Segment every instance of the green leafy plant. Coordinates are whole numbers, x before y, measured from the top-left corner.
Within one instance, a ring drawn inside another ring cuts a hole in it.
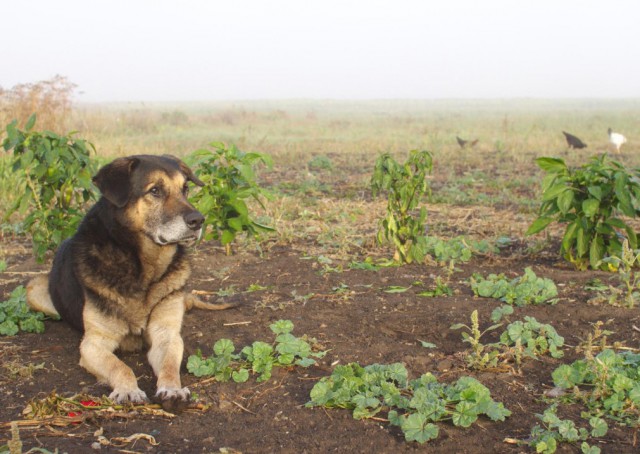
[[[527,356],[534,358],[541,355],[548,354],[554,358],[559,358],[564,355],[561,349],[564,345],[564,338],[557,333],[555,329],[551,325],[540,323],[534,317],[525,316],[523,321],[516,321],[508,325],[500,337],[500,343],[506,347],[515,348],[520,348],[522,353]],[[521,355],[518,351],[517,356]]]
[[[454,324],[449,328],[454,330],[461,329],[467,329],[462,332],[463,341],[471,344],[471,352],[465,355],[466,362],[470,368],[480,370],[488,368],[496,367],[500,358],[500,351],[496,348],[496,344],[482,344],[481,337],[488,332],[498,329],[503,324],[496,324],[492,325],[483,331],[480,330],[478,311],[474,310],[471,315],[471,326],[461,323]]]
[[[230,244],[240,232],[255,236],[261,231],[273,231],[273,228],[261,224],[251,217],[245,200],[252,198],[262,206],[262,199],[268,197],[268,193],[255,182],[254,167],[260,163],[270,166],[272,161],[267,155],[256,153],[246,153],[241,151],[233,144],[228,146],[220,142],[214,142],[210,144],[211,149],[199,149],[185,159],[194,169],[196,176],[206,184],[191,196],[190,200],[205,217],[203,238],[206,240],[219,239],[223,245],[227,247],[227,253],[230,253]]]
[[[15,212],[26,215],[22,221],[23,230],[31,235],[35,257],[42,262],[46,251],[56,249],[59,244],[74,233],[84,214],[84,207],[88,201],[96,199],[96,193],[91,180],[96,165],[90,158],[90,152],[96,150],[91,143],[81,139],[74,138],[74,133],[63,136],[47,131],[43,132],[33,131],[36,120],[35,114],[28,119],[24,130],[20,130],[15,121],[6,126],[7,135],[2,144],[5,151],[13,151],[12,171],[18,176],[19,186],[15,190],[19,195],[5,217],[5,221]]]
[[[516,321],[508,325],[497,343],[483,344],[481,338],[488,332],[498,329],[503,324],[493,324],[483,331],[480,330],[478,311],[474,310],[471,315],[471,326],[460,323],[452,325],[449,329],[466,329],[462,333],[463,341],[471,344],[471,352],[465,352],[465,359],[469,368],[479,370],[497,367],[499,363],[514,361],[519,367],[523,357],[535,358],[547,354],[555,358],[563,357],[562,349],[565,339],[558,335],[555,329],[550,324],[542,324],[532,317],[525,317],[525,321]]]
[[[377,238],[379,245],[389,240],[395,247],[394,260],[403,263],[410,263],[414,261],[422,261],[425,255],[424,232],[424,225],[427,215],[426,208],[422,207],[415,213],[423,195],[429,192],[429,188],[426,177],[433,170],[432,155],[427,151],[411,150],[407,161],[401,165],[388,153],[381,155],[376,161],[370,184],[374,198],[385,190],[387,194],[387,208],[386,215],[380,222]]]
[[[608,300],[609,304],[616,305],[622,305],[632,309],[640,298],[640,273],[633,270],[640,262],[640,250],[632,250],[629,246],[629,242],[625,239],[622,245],[622,249],[619,257],[615,256],[604,258],[603,262],[607,263],[610,269],[615,269],[622,288],[609,286],[610,294]]]
[[[616,421],[636,428],[640,426],[640,354],[629,352],[616,352],[611,349],[605,349],[595,356],[589,355],[570,364],[562,365],[555,369],[552,376],[555,385],[562,389],[571,390],[571,398],[576,401],[585,404],[591,414],[598,416],[604,416]]]
[[[475,241],[462,237],[458,237],[447,240],[431,236],[426,236],[423,241],[425,253],[432,256],[438,262],[449,262],[453,260],[457,262],[468,262],[472,257],[473,253],[477,252],[480,253],[495,252],[495,248],[490,245],[486,240]]]
[[[528,229],[527,234],[534,234],[543,230],[554,221],[567,225],[561,244],[560,253],[578,269],[594,268],[607,268],[601,261],[607,256],[620,257],[623,239],[627,238],[632,249],[638,248],[637,236],[633,229],[620,215],[635,218],[640,212],[640,174],[637,170],[629,171],[622,164],[611,160],[604,154],[592,158],[590,162],[578,168],[569,168],[562,159],[546,157],[536,159],[537,165],[547,173],[542,184],[542,203],[539,210],[539,216]]]
[[[235,353],[235,347],[232,341],[228,339],[220,339],[213,346],[213,354],[205,358],[200,350],[188,358],[187,363],[188,371],[198,377],[213,376],[219,381],[228,381],[232,379],[236,382],[244,382],[248,380],[251,372],[257,376],[257,381],[267,381],[271,376],[273,367],[297,366],[308,367],[316,363],[313,358],[323,357],[327,352],[314,352],[312,346],[306,339],[295,337],[292,333],[294,325],[290,320],[280,320],[270,325],[270,329],[276,334],[275,342],[271,344],[260,341],[255,341],[249,346],[245,346],[239,353]]]
[[[546,409],[542,415],[536,415],[542,424],[537,424],[532,428],[530,439],[527,443],[539,453],[551,454],[555,453],[559,443],[574,443],[582,442],[580,446],[582,454],[598,454],[601,452],[599,447],[589,445],[586,441],[591,437],[603,437],[608,432],[608,426],[605,420],[598,417],[593,417],[589,418],[589,424],[591,431],[581,427],[579,429],[572,420],[566,419],[561,419],[557,414],[557,403]]]
[[[309,170],[313,171],[328,170],[332,170],[333,166],[331,159],[324,155],[316,155],[308,161],[307,165]]]
[[[22,286],[17,286],[11,293],[9,299],[0,303],[0,335],[9,336],[16,335],[19,331],[35,333],[43,333],[45,328],[43,321],[48,318],[44,313],[31,311],[26,304],[26,289]]]
[[[418,379],[409,381],[408,372],[403,364],[397,363],[388,365],[374,364],[363,367],[354,362],[344,366],[337,366],[330,377],[324,377],[313,387],[307,407],[344,408],[351,410],[355,419],[371,418],[382,412],[387,412],[389,423],[399,427],[403,432],[407,441],[427,442],[438,437],[439,429],[435,422],[450,421],[456,426],[465,428],[471,426],[482,414],[494,421],[503,421],[512,413],[500,403],[494,401],[488,389],[473,377],[462,377],[452,384],[442,384],[430,373],[424,374]]]
[[[503,275],[490,274],[485,280],[481,275],[474,273],[470,281],[473,292],[478,296],[498,299],[512,305],[521,306],[532,304],[536,305],[544,303],[553,304],[557,302],[556,298],[558,294],[556,285],[553,281],[547,278],[540,278],[534,273],[530,267],[526,267],[524,275],[512,279],[508,279]]]

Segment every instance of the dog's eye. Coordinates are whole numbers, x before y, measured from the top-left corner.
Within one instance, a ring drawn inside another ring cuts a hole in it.
[[[150,189],[149,189],[148,193],[156,197],[162,196],[161,195],[161,191],[159,187],[155,186]]]

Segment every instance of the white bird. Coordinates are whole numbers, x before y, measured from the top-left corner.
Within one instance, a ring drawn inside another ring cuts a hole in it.
[[[616,147],[616,151],[620,154],[620,148],[623,144],[627,142],[627,140],[625,136],[619,133],[614,132],[611,128],[608,129],[609,141]]]

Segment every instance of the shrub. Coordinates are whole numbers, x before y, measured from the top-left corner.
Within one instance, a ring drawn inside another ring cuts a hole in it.
[[[246,199],[252,198],[262,205],[262,198],[268,196],[267,192],[256,183],[253,167],[259,163],[271,166],[271,160],[267,155],[256,153],[246,153],[238,150],[234,144],[227,146],[219,141],[209,144],[213,150],[203,149],[195,151],[187,158],[187,162],[193,166],[195,174],[205,183],[190,199],[196,208],[205,216],[204,231],[204,240],[219,239],[223,245],[227,246],[227,252],[230,252],[229,246],[239,232],[246,232],[251,235],[255,235],[260,231],[274,230],[261,224],[250,217]]]
[[[388,153],[381,155],[376,161],[373,174],[370,183],[374,197],[386,190],[388,199],[386,216],[381,220],[377,238],[378,243],[382,244],[384,240],[391,241],[396,248],[394,260],[404,263],[410,263],[415,260],[420,262],[425,258],[424,225],[426,218],[426,210],[423,206],[415,215],[414,211],[418,206],[423,195],[430,190],[426,178],[431,171],[433,166],[431,154],[427,151],[412,150],[406,162],[402,166]]]
[[[606,265],[600,261],[607,256],[620,257],[623,239],[627,239],[631,248],[636,249],[638,245],[637,236],[632,227],[619,217],[620,214],[633,218],[638,217],[640,204],[640,174],[637,170],[629,171],[619,163],[608,159],[607,154],[591,158],[590,162],[579,168],[569,168],[562,159],[546,157],[536,159],[537,165],[547,173],[542,184],[542,202],[539,212],[539,216],[528,229],[527,234],[534,234],[543,230],[554,221],[567,225],[559,252],[578,269],[584,270],[589,267],[606,269]]]
[[[7,136],[2,144],[5,151],[13,151],[12,171],[16,174],[19,186],[16,190],[18,195],[5,217],[6,221],[15,211],[24,214],[29,212],[22,222],[23,230],[31,234],[35,257],[42,262],[46,250],[53,250],[65,239],[72,236],[83,216],[85,203],[96,198],[96,193],[91,180],[95,167],[90,158],[90,152],[95,150],[93,144],[84,140],[74,138],[73,133],[63,136],[47,131],[43,132],[32,131],[36,121],[35,113],[30,118],[23,130],[18,129],[16,120],[6,126]]]

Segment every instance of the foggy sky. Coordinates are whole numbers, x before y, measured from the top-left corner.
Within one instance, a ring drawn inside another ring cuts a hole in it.
[[[550,98],[599,97],[640,98],[640,1],[489,0],[413,1],[208,0],[153,1],[131,0],[22,0],[1,3],[0,40],[0,87],[65,75],[79,87],[81,101],[174,101],[313,98],[328,99],[451,98],[501,98],[526,97]]]

